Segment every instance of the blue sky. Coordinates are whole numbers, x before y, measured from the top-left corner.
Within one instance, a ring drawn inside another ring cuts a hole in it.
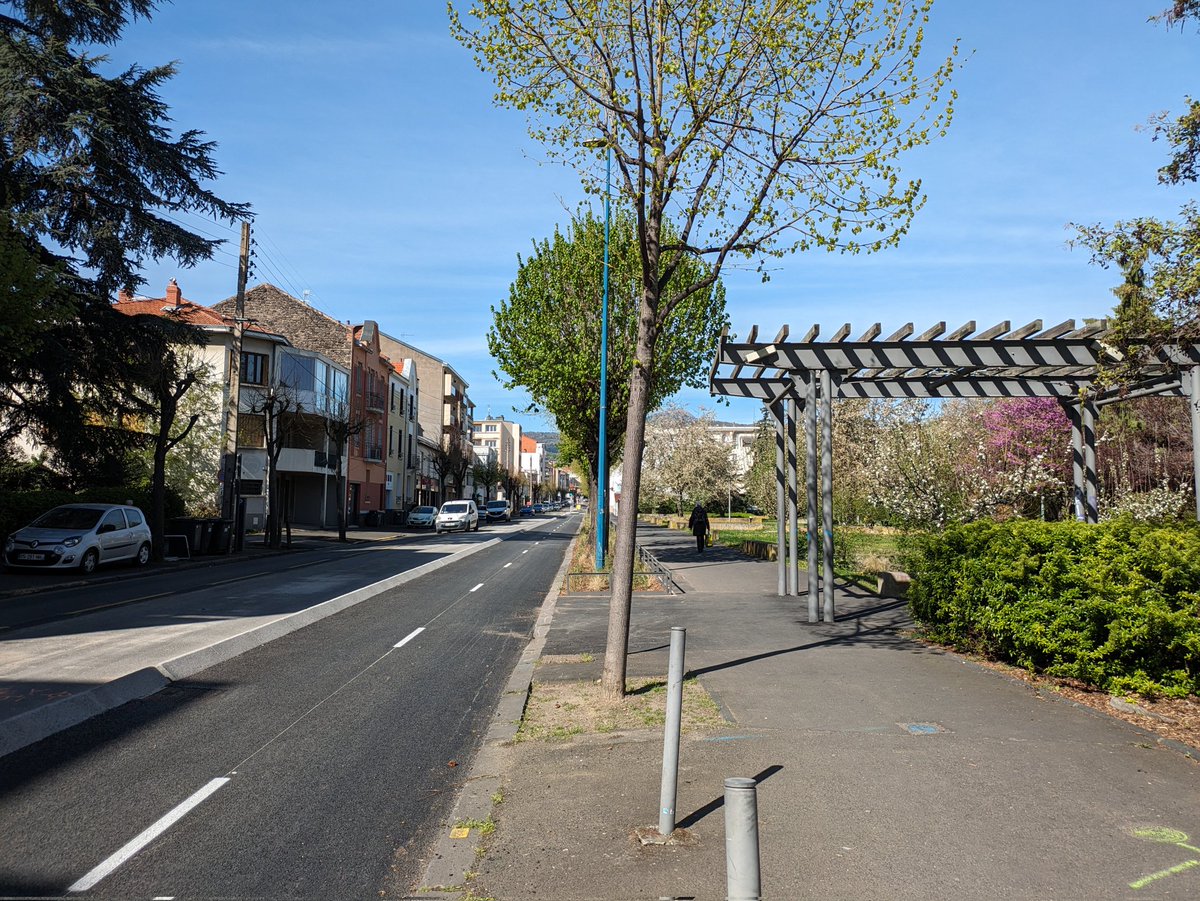
[[[529,398],[500,388],[485,344],[493,306],[505,298],[520,254],[566,219],[583,198],[577,175],[544,159],[526,132],[523,113],[493,107],[491,81],[449,36],[444,4],[433,0],[364,0],[336,5],[312,0],[178,0],[132,28],[109,54],[115,63],[179,63],[180,73],[162,91],[178,128],[198,128],[218,144],[219,194],[254,205],[258,259],[255,281],[269,281],[341,320],[377,319],[383,329],[449,361],[467,379],[478,417],[504,414],[537,429],[551,424],[515,413]],[[795,334],[818,322],[827,333],[848,320],[858,334],[877,320],[889,331],[911,320],[919,332],[943,318],[952,328],[971,318],[982,328],[1008,318],[1014,327],[1040,317],[1046,324],[1107,314],[1118,275],[1089,265],[1086,251],[1068,249],[1069,224],[1175,213],[1186,193],[1155,183],[1166,150],[1137,128],[1159,110],[1181,111],[1184,95],[1200,91],[1200,35],[1146,23],[1168,0],[1017,0],[1011,3],[939,0],[933,10],[926,51],[931,61],[959,39],[958,113],[948,138],[908,156],[904,174],[921,178],[929,201],[900,247],[868,257],[807,253],[782,259],[768,284],[752,273],[726,269],[727,302],[734,332],[745,335],[753,324],[772,334],[787,322]],[[188,271],[167,259],[147,266],[144,293],[161,296],[168,278],[176,277],[189,300],[215,304],[236,289],[235,231],[185,216],[181,220],[231,242],[226,252]],[[715,408],[719,418],[751,422],[759,410],[749,401],[718,408],[705,392],[688,392],[678,400],[692,409]]]

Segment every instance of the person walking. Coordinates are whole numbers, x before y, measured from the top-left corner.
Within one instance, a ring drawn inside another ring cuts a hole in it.
[[[698,553],[704,553],[707,535],[710,528],[708,516],[703,507],[698,502],[694,507],[688,522],[689,529],[696,538]]]

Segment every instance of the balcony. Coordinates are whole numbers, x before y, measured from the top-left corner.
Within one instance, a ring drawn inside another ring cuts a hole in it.
[[[386,399],[382,393],[374,391],[367,391],[365,394],[365,405],[367,410],[374,412],[384,412],[386,409]]]
[[[364,459],[369,462],[383,462],[383,448],[381,444],[375,444],[364,446]]]

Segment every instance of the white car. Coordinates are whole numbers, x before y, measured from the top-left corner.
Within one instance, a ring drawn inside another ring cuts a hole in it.
[[[411,527],[433,527],[437,513],[437,509],[432,506],[418,506],[408,513],[406,524]]]
[[[92,573],[99,564],[121,561],[131,561],[138,565],[145,565],[151,558],[151,533],[141,509],[125,505],[79,503],[56,507],[41,516],[28,526],[9,536],[4,547],[4,563],[13,568],[59,569],[76,568],[86,574]]]
[[[435,529],[437,533],[458,529],[464,531],[479,530],[479,514],[477,506],[473,500],[446,501],[438,512],[435,522]]]

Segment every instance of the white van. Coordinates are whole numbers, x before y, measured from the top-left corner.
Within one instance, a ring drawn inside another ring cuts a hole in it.
[[[448,501],[443,504],[437,515],[435,522],[435,531],[439,534],[443,531],[459,529],[463,531],[479,530],[479,512],[474,500],[466,500]]]

